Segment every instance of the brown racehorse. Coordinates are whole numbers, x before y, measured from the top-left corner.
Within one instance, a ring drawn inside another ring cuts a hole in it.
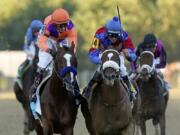
[[[16,98],[22,105],[23,109],[25,113],[24,120],[24,135],[29,135],[30,131],[32,131],[34,129],[32,125],[33,125],[32,122],[32,116],[29,104],[29,97],[30,89],[34,81],[35,74],[37,69],[38,55],[38,49],[36,45],[35,48],[36,46],[36,51],[35,55],[36,54],[33,60],[31,65],[25,72],[22,77],[22,89],[19,85],[15,80],[14,87],[14,92],[16,96]]]
[[[43,88],[42,93],[40,99],[42,111],[42,116],[41,118],[43,127],[39,126],[41,125],[36,126],[36,131],[38,135],[51,135],[54,133],[61,133],[61,135],[73,135],[73,130],[75,122],[77,115],[78,106],[76,102],[77,101],[76,96],[78,95],[79,97],[77,82],[76,78],[77,72],[77,60],[75,55],[73,51],[74,49],[74,45],[72,45],[71,48],[62,47],[58,48],[58,50],[56,56],[54,60],[54,64],[53,71],[52,75]]]
[[[94,88],[91,92],[89,102],[90,114],[91,112],[93,126],[96,133],[96,135],[133,135],[134,131],[134,126],[133,121],[131,104],[127,90],[124,86],[124,84],[121,80],[120,73],[121,72],[120,65],[121,64],[120,59],[120,53],[113,49],[106,49],[102,54],[101,59],[102,63],[101,64],[100,71],[102,75],[102,82]]]
[[[147,135],[146,134],[146,126],[145,124],[146,120],[152,119],[153,124],[155,128],[155,131],[156,135],[165,135],[165,111],[166,109],[169,96],[169,92],[168,94],[164,96],[163,93],[164,90],[163,89],[161,79],[160,80],[156,72],[155,67],[153,60],[154,60],[154,54],[149,51],[145,51],[141,53],[141,54],[138,61],[139,62],[139,66],[137,70],[138,73],[137,82],[140,89],[139,93],[141,98],[141,104],[139,112],[139,118],[138,122],[137,122],[141,130],[136,130],[138,131],[137,134]],[[159,127],[160,125],[160,129],[159,131]]]

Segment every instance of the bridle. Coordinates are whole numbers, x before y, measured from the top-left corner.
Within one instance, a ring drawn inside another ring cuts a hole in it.
[[[146,77],[148,80],[153,74],[154,76],[155,71],[154,58],[154,54],[150,51],[143,51],[140,56],[138,60],[139,60],[140,64],[139,62],[137,70],[138,76],[140,78]],[[148,54],[148,55],[152,56],[152,62],[150,63],[141,63],[141,58],[142,58],[144,54]]]
[[[101,63],[101,65],[100,70],[102,75],[104,79],[111,82],[112,84],[115,80],[119,79],[120,75],[120,57],[119,59],[119,63],[118,63],[112,59],[111,59],[113,55],[113,53],[116,53],[118,56],[119,58],[120,53],[118,51],[111,49],[107,49],[109,50],[106,50],[102,53],[100,57],[101,59],[102,61],[102,59],[105,54],[105,53],[109,53],[107,54],[108,60],[104,61],[106,62]],[[115,71],[115,74],[114,74],[110,76],[108,76],[104,73],[106,69],[107,69],[110,68]]]

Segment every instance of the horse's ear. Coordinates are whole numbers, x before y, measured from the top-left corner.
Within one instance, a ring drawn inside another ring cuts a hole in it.
[[[71,43],[71,45],[70,49],[74,52],[75,44],[73,40]]]

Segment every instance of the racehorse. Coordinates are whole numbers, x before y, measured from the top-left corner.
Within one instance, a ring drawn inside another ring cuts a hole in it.
[[[29,105],[29,97],[30,89],[34,81],[35,74],[37,69],[38,57],[38,48],[39,47],[35,46],[35,56],[32,61],[32,62],[27,69],[22,76],[22,85],[20,84],[16,81],[15,80],[14,87],[14,92],[16,96],[16,98],[22,105],[24,112],[25,112],[24,117],[24,135],[29,135],[30,131],[32,131],[34,129],[32,125],[33,125],[32,122],[32,116]]]
[[[38,135],[51,135],[54,133],[60,133],[63,135],[73,135],[73,130],[77,114],[78,107],[76,95],[78,95],[78,86],[76,77],[77,73],[77,60],[75,55],[73,51],[74,50],[74,46],[73,44],[70,48],[64,47],[58,47],[58,49],[56,55],[54,59],[53,70],[52,75],[42,87],[40,100],[42,110],[42,114],[41,118],[42,122],[42,128],[40,124],[36,126],[36,131]]]
[[[146,127],[145,122],[150,119],[152,119],[152,122],[155,128],[155,131],[156,135],[165,135],[165,111],[166,109],[169,96],[169,92],[168,94],[164,96],[163,93],[164,90],[163,89],[161,80],[158,75],[155,68],[154,62],[154,56],[152,52],[148,51],[143,51],[145,52],[142,52],[138,60],[139,65],[138,63],[137,73],[138,71],[137,82],[140,90],[139,92],[141,99],[141,104],[139,112],[138,126],[137,134],[147,135],[146,134]],[[159,131],[159,127],[160,125],[160,129]]]
[[[117,51],[113,49],[108,49],[104,51],[103,52],[101,56],[101,61],[100,72],[102,76],[102,80],[101,83],[96,86],[91,92],[89,102],[89,107],[92,118],[92,121],[94,129],[96,133],[96,135],[133,135],[134,129],[133,119],[132,112],[131,104],[127,90],[125,85],[122,80],[120,76],[121,69],[120,68],[121,61],[120,60],[120,55],[122,58],[122,55]]]

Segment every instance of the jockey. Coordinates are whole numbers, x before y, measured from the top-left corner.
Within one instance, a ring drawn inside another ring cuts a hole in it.
[[[52,49],[57,47],[56,46],[56,45],[60,45],[68,47],[73,44],[75,44],[75,48],[74,52],[76,52],[77,46],[77,32],[75,27],[74,26],[74,25],[70,19],[69,15],[67,11],[61,8],[57,9],[50,15],[45,18],[44,22],[44,26],[41,31],[38,38],[39,54],[39,58],[38,67],[32,90],[31,92],[32,98],[31,96],[31,101],[30,106],[31,104],[31,110],[33,108],[33,104],[36,103],[37,98],[36,96],[36,92],[37,88],[41,82],[43,78],[43,73],[51,62],[55,56],[55,50]]]
[[[115,16],[111,20],[107,21],[106,25],[105,26],[98,29],[95,34],[93,44],[92,42],[92,46],[89,50],[88,56],[90,61],[94,64],[101,64],[100,57],[99,57],[102,52],[102,48],[105,49],[106,49],[110,46],[112,46],[120,52],[123,52],[128,61],[132,62],[136,60],[136,55],[134,50],[134,46],[130,36],[129,36],[127,32],[124,31],[120,22],[119,23],[119,18]],[[120,76],[122,77],[128,88],[130,92],[130,95],[131,101],[134,96],[136,91],[132,90],[132,88],[131,84],[129,80],[128,74],[125,66],[123,62],[120,66],[120,68],[122,72],[120,72]],[[89,97],[90,91],[92,87],[96,82],[96,84],[100,83],[101,77],[100,72],[98,67],[93,77],[90,81],[88,85],[84,91],[83,94],[87,99]],[[120,60],[123,61],[125,60]]]
[[[35,52],[36,52],[35,49],[36,49],[35,47],[37,39],[38,34],[40,29],[41,29],[43,25],[41,21],[39,20],[33,20],[28,28],[26,33],[24,42],[24,46],[23,48],[27,56],[26,60],[19,66],[18,71],[18,76],[20,79],[20,81],[23,74],[24,73],[26,68],[29,64],[30,63],[32,63],[32,61],[35,55],[36,55]]]
[[[140,56],[140,54],[144,51],[151,51],[154,55],[155,58],[154,63],[156,70],[156,71],[163,81],[163,77],[164,79],[162,72],[161,73],[160,69],[165,68],[167,61],[167,56],[166,51],[164,47],[163,42],[159,39],[157,39],[155,35],[153,33],[149,33],[145,35],[144,38],[143,42],[139,44],[136,51],[136,55],[139,56]],[[165,85],[164,84],[165,88],[164,86],[166,93],[169,88],[169,87],[168,83],[164,81]]]

